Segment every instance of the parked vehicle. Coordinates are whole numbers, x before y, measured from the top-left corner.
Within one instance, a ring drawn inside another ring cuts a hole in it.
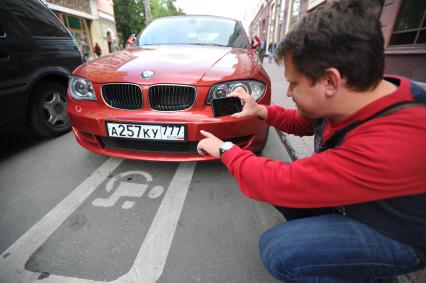
[[[82,61],[78,48],[68,31],[56,16],[40,0],[27,0],[23,1],[9,0],[0,0],[0,7],[0,131],[3,132],[19,124],[25,123],[39,135],[47,137],[54,137],[69,131],[70,125],[66,110],[66,91],[69,75]]]
[[[238,85],[243,85],[258,102],[266,105],[270,104],[271,95],[270,80],[255,54],[250,48],[248,39],[240,22],[226,18],[207,16],[177,16],[162,18],[154,21],[140,34],[134,39],[133,46],[123,51],[94,60],[76,69],[70,79],[68,111],[72,127],[77,140],[82,146],[97,153],[124,158],[145,160],[180,161],[209,160],[213,157],[197,155],[196,145],[202,138],[200,130],[210,131],[221,139],[232,141],[241,147],[259,152],[267,142],[268,128],[264,122],[256,118],[247,118],[235,119],[230,116],[214,117],[211,106],[211,99],[222,97],[229,93]]]

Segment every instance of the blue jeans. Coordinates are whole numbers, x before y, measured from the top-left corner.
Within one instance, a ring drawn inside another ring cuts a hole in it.
[[[380,278],[391,277],[417,270],[423,267],[417,257],[413,248],[388,237],[367,226],[348,217],[337,214],[326,214],[321,216],[308,217],[290,221],[276,226],[268,230],[261,236],[259,244],[261,258],[266,268],[274,277],[285,282],[302,282],[306,283],[313,282],[319,283],[328,282],[382,282]]]
[[[269,63],[272,63],[272,60],[274,56],[274,52],[269,52],[268,59],[269,59]]]

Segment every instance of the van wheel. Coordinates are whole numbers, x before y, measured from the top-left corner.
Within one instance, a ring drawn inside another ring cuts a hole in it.
[[[34,90],[30,101],[28,118],[27,122],[30,128],[37,134],[44,137],[55,137],[64,134],[70,130],[70,125],[68,115],[66,109],[66,87],[58,82],[48,81],[37,86]]]

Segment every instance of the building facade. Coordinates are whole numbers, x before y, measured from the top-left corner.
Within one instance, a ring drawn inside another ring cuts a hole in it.
[[[249,34],[251,38],[255,36],[257,36],[261,39],[265,40],[266,41],[268,37],[270,27],[269,26],[270,10],[270,6],[271,0],[266,0],[261,2],[258,8],[258,12],[256,14],[254,19],[250,25],[249,28]]]
[[[426,0],[382,0],[382,8],[381,19],[383,35],[385,40],[385,73],[404,76],[417,81],[426,82]],[[272,41],[279,42],[297,21],[301,17],[323,5],[328,1],[334,0],[265,0],[260,2],[258,12],[250,25],[250,35],[260,34],[261,30],[265,39],[268,39],[268,43]],[[267,22],[267,26],[262,24]]]
[[[97,42],[102,50],[102,54],[108,54],[114,51],[114,43],[118,41],[112,0],[46,0],[45,3],[58,17],[64,24],[70,32],[79,46],[83,39],[89,46],[90,52],[93,56],[93,47]]]
[[[384,3],[381,18],[382,26],[385,42],[385,55],[386,73],[393,74],[402,75],[417,81],[426,82],[426,1],[422,0],[386,0]]]
[[[256,34],[259,38],[263,38],[266,42],[267,46],[272,42],[279,43],[292,25],[296,22],[299,17],[300,7],[300,0],[264,0],[259,2],[258,11],[255,16],[249,27],[249,34],[252,39]]]

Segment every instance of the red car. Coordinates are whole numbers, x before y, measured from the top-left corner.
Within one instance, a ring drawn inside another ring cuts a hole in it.
[[[69,80],[67,108],[72,128],[78,142],[87,149],[100,154],[131,159],[165,161],[194,161],[215,159],[210,156],[200,156],[196,150],[197,143],[203,138],[199,130],[206,130],[225,140],[231,141],[243,148],[256,152],[261,151],[266,142],[268,133],[267,124],[256,118],[247,118],[235,119],[230,116],[214,117],[211,105],[211,99],[223,97],[238,85],[243,85],[258,103],[270,105],[271,93],[270,80],[255,54],[250,49],[248,39],[240,22],[231,19],[209,16],[179,16],[162,18],[154,21],[139,35],[135,38],[134,46],[126,50],[96,59],[77,68]]]

